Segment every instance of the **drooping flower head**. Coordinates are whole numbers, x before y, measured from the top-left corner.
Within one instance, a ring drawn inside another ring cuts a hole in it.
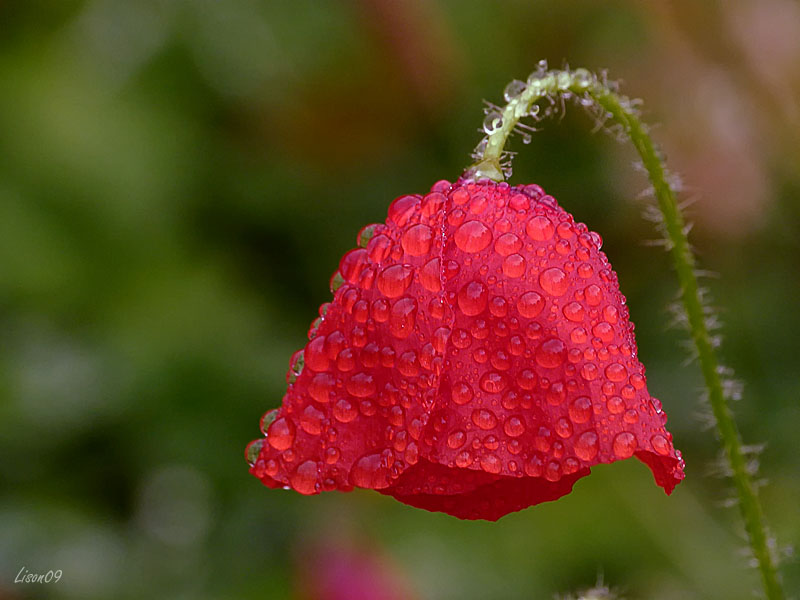
[[[665,427],[666,417],[659,401],[649,395],[624,297],[601,245],[601,237],[576,221],[537,185],[515,187],[490,181],[437,182],[427,195],[404,195],[391,203],[386,223],[366,226],[359,235],[359,247],[345,254],[332,281],[333,301],[323,305],[309,332],[309,343],[292,357],[283,406],[266,414],[261,423],[266,437],[252,442],[246,450],[252,473],[270,488],[289,487],[305,495],[357,487],[374,489],[410,505],[463,518],[495,520],[508,513],[565,495],[595,465],[635,457],[650,466],[656,481],[668,494],[684,477],[682,459]]]

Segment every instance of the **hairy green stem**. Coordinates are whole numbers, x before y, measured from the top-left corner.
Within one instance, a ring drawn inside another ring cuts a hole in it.
[[[601,109],[601,116],[617,123],[634,145],[646,169],[663,217],[663,226],[680,286],[683,303],[721,441],[730,467],[751,549],[758,563],[766,596],[769,600],[779,600],[785,597],[770,547],[762,510],[752,478],[748,472],[740,435],[728,403],[720,373],[720,366],[705,319],[704,308],[696,275],[696,260],[688,242],[686,225],[667,177],[666,169],[646,128],[628,99],[617,94],[613,87],[584,69],[547,71],[542,67],[524,84],[513,84],[506,91],[507,105],[499,112],[490,112],[484,125],[488,137],[477,150],[476,162],[467,171],[468,175],[476,178],[487,177],[496,181],[504,180],[502,161],[507,140],[523,117],[535,114],[536,101],[545,98],[562,101],[565,96],[572,95]]]

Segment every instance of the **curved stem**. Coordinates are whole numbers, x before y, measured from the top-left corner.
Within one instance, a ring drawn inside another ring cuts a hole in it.
[[[503,178],[501,163],[506,142],[521,118],[530,114],[535,102],[543,97],[558,98],[570,93],[601,108],[604,115],[620,125],[636,149],[647,171],[663,217],[663,225],[680,286],[683,303],[721,441],[730,467],[751,549],[758,563],[766,597],[771,600],[779,600],[785,597],[770,549],[762,509],[751,476],[748,472],[740,435],[728,403],[720,373],[720,367],[705,320],[704,307],[695,273],[696,261],[686,236],[687,228],[673,191],[668,182],[666,169],[646,128],[628,99],[617,94],[613,88],[584,69],[545,71],[541,69],[530,77],[525,89],[510,99],[502,112],[488,117],[486,145],[478,159],[467,171],[468,177],[487,177],[500,182]]]

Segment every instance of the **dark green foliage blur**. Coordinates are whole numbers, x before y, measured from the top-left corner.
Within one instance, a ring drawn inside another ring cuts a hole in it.
[[[513,183],[538,183],[602,237],[630,305],[650,392],[662,399],[677,446],[685,454],[687,478],[668,499],[638,461],[597,468],[565,498],[504,517],[499,523],[468,522],[411,508],[373,492],[311,496],[267,489],[247,473],[243,447],[259,435],[259,417],[282,401],[289,356],[303,345],[318,306],[329,299],[328,279],[364,224],[383,220],[394,196],[427,190],[437,179],[457,179],[478,139],[483,99],[500,103],[506,82],[527,76],[539,60],[608,70],[629,95],[640,97],[673,169],[683,174],[695,242],[704,268],[719,274],[706,280],[724,325],[722,355],[745,385],[734,409],[746,444],[767,444],[761,458],[762,500],[780,552],[800,542],[800,380],[798,374],[800,271],[800,12],[792,0],[745,0],[736,3],[636,2],[293,0],[0,0],[0,599],[324,598],[307,590],[318,569],[313,548],[359,549],[380,557],[413,597],[426,599],[549,598],[594,585],[599,576],[632,599],[745,598],[758,586],[757,572],[749,568],[738,513],[725,505],[733,490],[719,475],[718,446],[703,418],[700,376],[667,309],[678,293],[666,252],[645,243],[657,234],[643,218],[645,177],[632,168],[633,151],[599,132],[578,108],[536,134],[528,147],[517,138]],[[13,583],[21,568],[34,573],[63,570],[58,584]],[[789,556],[782,567],[787,590],[800,589],[798,562]]]

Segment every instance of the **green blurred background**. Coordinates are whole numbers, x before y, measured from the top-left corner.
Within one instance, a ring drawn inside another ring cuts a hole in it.
[[[457,179],[480,135],[482,99],[499,102],[505,84],[532,71],[537,61],[607,69],[629,95],[641,97],[672,168],[683,175],[699,253],[724,323],[723,355],[744,383],[743,399],[734,406],[745,441],[768,444],[761,457],[762,499],[780,551],[800,541],[800,380],[797,375],[800,281],[800,8],[794,0],[553,2],[245,0],[0,0],[0,598],[333,598],[309,590],[326,553],[371,555],[398,597],[434,599],[549,598],[595,584],[599,575],[632,598],[748,598],[759,579],[749,564],[729,483],[717,476],[718,445],[703,421],[698,365],[686,363],[685,334],[667,325],[677,286],[664,251],[645,243],[656,236],[636,198],[646,185],[629,148],[591,130],[593,123],[578,109],[520,145],[512,183],[539,183],[579,219],[601,234],[629,301],[651,392],[662,399],[687,467],[687,480],[668,499],[637,461],[599,468],[565,497],[487,524],[417,510],[370,491],[308,497],[264,488],[247,471],[243,447],[258,435],[259,417],[282,399],[289,356],[303,345],[319,304],[329,300],[328,279],[363,224],[383,220],[394,196],[427,190],[438,178]],[[47,585],[13,583],[22,566],[35,574],[61,568],[62,581]],[[800,589],[798,560],[788,557],[782,570],[788,590]]]

